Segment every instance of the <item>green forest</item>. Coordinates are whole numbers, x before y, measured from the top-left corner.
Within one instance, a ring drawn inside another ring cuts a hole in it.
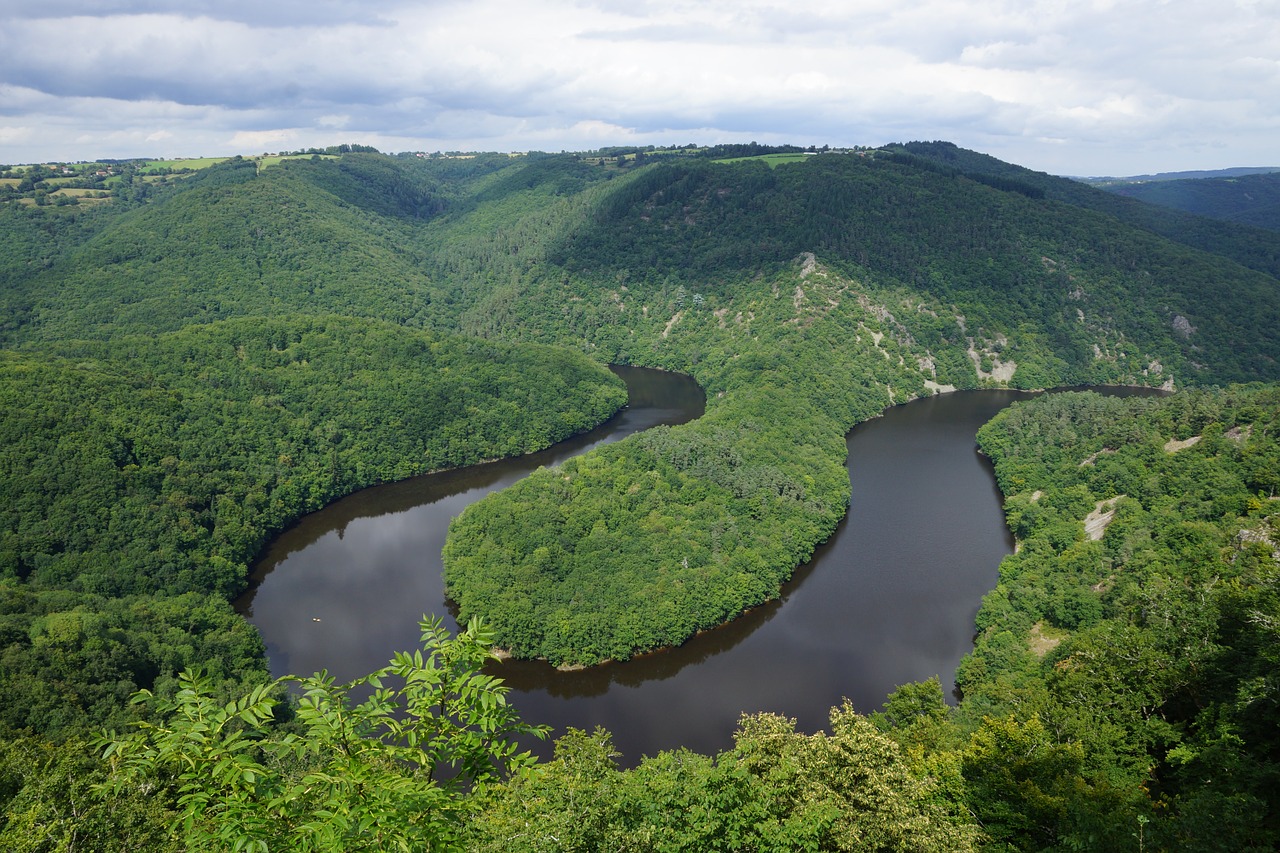
[[[1214,218],[1273,230],[1280,230],[1280,171],[1226,177],[1149,181],[1117,182],[1104,186],[1107,191],[1126,197],[1139,199],[1148,203]]]
[[[146,164],[118,165],[95,203],[26,203],[0,197],[0,603],[0,846],[13,849],[492,850],[1268,850],[1280,845],[1275,502],[1280,471],[1280,247],[1271,231],[1145,204],[938,142],[821,152],[759,146],[549,155],[388,156],[354,146],[266,163],[238,158],[159,176]],[[513,751],[510,733],[539,734],[481,667],[494,651],[582,666],[671,646],[772,598],[849,510],[844,433],[893,404],[957,388],[1146,385],[1176,392],[1160,399],[1051,394],[1006,410],[981,431],[1019,544],[978,613],[975,648],[955,676],[964,698],[949,706],[937,681],[902,685],[879,710],[833,707],[828,730],[808,733],[774,714],[743,717],[732,749],[713,757],[675,750],[622,769],[606,731],[568,733],[545,763]],[[610,362],[689,373],[707,393],[706,416],[597,449],[476,503],[454,521],[445,549],[445,586],[466,629],[455,638],[424,620],[420,650],[388,650],[389,666],[346,686],[321,673],[270,681],[261,637],[229,606],[268,539],[304,514],[364,486],[539,449],[597,425],[626,403]],[[23,193],[53,189],[36,170]]]
[[[597,424],[626,402],[619,381],[604,368],[568,351],[450,338],[365,320],[302,317],[286,320],[245,318],[189,328],[152,338],[126,336],[109,342],[67,342],[3,354],[0,395],[4,402],[2,542],[5,613],[4,722],[46,733],[121,719],[131,692],[199,664],[232,681],[262,678],[262,644],[226,603],[245,587],[249,564],[270,536],[302,515],[359,488],[433,470],[535,451]],[[192,607],[208,625],[175,643]]]

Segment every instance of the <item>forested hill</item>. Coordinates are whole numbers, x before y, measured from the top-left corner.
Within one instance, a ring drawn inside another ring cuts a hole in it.
[[[588,457],[570,495],[539,477],[473,511],[450,541],[448,582],[462,610],[495,618],[501,640],[524,654],[588,662],[676,642],[767,598],[834,528],[847,502],[842,434],[886,405],[942,388],[1002,384],[1031,388],[1104,382],[1170,385],[1274,378],[1280,359],[1280,285],[1257,268],[1252,231],[1204,253],[1098,209],[1098,198],[1128,206],[1125,200],[944,145],[912,145],[888,150],[723,159],[718,151],[650,158],[558,156],[427,158],[358,153],[264,164],[237,158],[152,191],[144,185],[94,210],[2,208],[16,237],[4,256],[5,342],[23,348],[75,338],[110,339],[242,316],[347,315],[474,335],[571,345],[603,361],[623,361],[691,372],[712,396],[704,422],[652,435]],[[707,587],[691,611],[684,602],[656,621],[612,618],[695,583]],[[508,502],[561,505],[560,514],[510,528],[482,520]],[[651,471],[666,471],[665,486],[636,479],[636,498],[618,503],[613,485]],[[651,567],[660,554],[681,567],[669,577]],[[574,607],[570,589],[584,589],[597,608]],[[526,583],[491,585],[512,571]],[[580,535],[596,526],[599,542]]]
[[[1280,275],[1280,247],[1264,223],[1242,219],[1227,223],[1216,221],[1208,209],[1194,209],[1180,204],[1163,206],[1137,203],[1137,199],[1124,198],[1128,193],[1109,192],[1081,182],[1037,172],[943,142],[914,142],[890,148],[921,160],[917,164],[933,164],[947,172],[981,180],[1005,181],[1028,189],[1046,199],[1060,201],[1110,216],[1127,225],[1147,230],[1182,244],[1233,259],[1241,264],[1274,276]]]
[[[262,674],[261,646],[226,603],[244,589],[249,565],[270,536],[303,515],[361,487],[440,469],[539,450],[597,424],[626,402],[617,377],[578,354],[541,346],[462,340],[349,317],[295,317],[283,319],[241,318],[152,337],[125,337],[109,342],[64,342],[0,354],[0,627],[5,665],[0,680],[0,729],[29,727],[63,735],[80,725],[120,720],[129,690],[168,682],[175,668],[198,664],[228,680]],[[192,607],[191,636],[174,638],[174,621]]]
[[[1267,173],[1224,177],[1154,181],[1115,182],[1105,186],[1106,191],[1161,206],[1280,232],[1280,171]]]
[[[816,155],[772,170],[761,160],[728,163],[687,156],[642,167],[594,164],[575,157],[428,159],[357,153],[333,159],[293,160],[265,168],[244,159],[221,164],[134,201],[80,212],[0,205],[0,223],[8,236],[0,253],[0,342],[112,336],[246,315],[341,313],[422,326],[598,345],[606,357],[620,356],[614,328],[636,328],[632,318],[602,303],[619,285],[673,305],[680,286],[699,299],[731,300],[744,277],[777,272],[805,251],[845,274],[880,285],[904,287],[983,328],[986,340],[1000,335],[1029,352],[1013,382],[1025,386],[1095,380],[1103,363],[1116,364],[1113,380],[1138,374],[1154,360],[1187,382],[1266,378],[1280,353],[1274,284],[1280,256],[1273,234],[1151,207],[943,144],[914,143],[885,152]],[[1152,231],[1213,251],[1191,252]]]
[[[356,152],[273,163],[236,159],[161,185],[123,176],[108,204],[43,206],[0,202],[0,388],[6,396],[5,505],[0,554],[0,630],[6,683],[1,727],[57,730],[73,738],[100,722],[126,720],[132,687],[152,683],[171,696],[177,667],[205,662],[223,696],[261,677],[261,646],[225,605],[254,547],[288,518],[353,487],[441,465],[527,450],[599,420],[621,402],[602,362],[628,362],[691,373],[708,393],[706,417],[601,448],[477,503],[457,520],[446,545],[446,585],[462,616],[490,619],[495,641],[520,655],[586,665],[672,644],[770,598],[849,510],[844,433],[892,403],[951,388],[1126,383],[1168,387],[1277,379],[1280,367],[1280,260],[1274,234],[1152,207],[932,142],[884,149],[757,157],[754,150],[427,158]],[[995,721],[972,752],[985,774],[982,807],[1016,842],[1035,835],[1004,810],[1022,805],[998,777],[1002,743],[1051,737],[1024,719],[1011,729]],[[799,752],[818,748],[773,720],[743,732],[744,769],[783,742]],[[896,780],[909,771],[850,711],[832,718],[849,744],[873,745]],[[34,774],[15,746],[0,762],[3,796],[67,772]],[[911,770],[958,786],[955,753],[916,761]],[[974,838],[957,786],[944,812]],[[933,814],[932,784],[918,786],[918,806]],[[526,410],[539,413],[518,432],[505,428]],[[1133,803],[1133,773],[1116,775]]]
[[[233,161],[210,168],[148,203],[111,216],[95,213],[95,230],[81,234],[53,215],[46,236],[60,246],[57,254],[38,264],[15,257],[5,266],[22,284],[4,290],[4,328],[7,340],[49,340],[165,330],[236,316],[297,313],[342,313],[421,325],[431,296],[421,266],[407,250],[406,223],[438,206],[430,192],[407,183],[403,171],[372,157],[352,161],[390,168],[418,197],[400,203],[385,197],[377,183],[360,193],[354,177],[330,160],[308,165],[306,181],[283,165],[261,171],[250,161]],[[25,215],[5,209],[9,217]]]
[[[731,298],[740,278],[772,272],[804,252],[859,278],[896,283],[987,328],[989,337],[1014,334],[1020,326],[1050,337],[1047,348],[1068,365],[1060,375],[1020,379],[1024,385],[1090,381],[1102,359],[1093,346],[1109,352],[1123,335],[1128,357],[1144,350],[1190,381],[1259,378],[1270,375],[1280,354],[1275,268],[1255,276],[1239,266],[1257,255],[1225,240],[1211,256],[1173,244],[1132,223],[1128,228],[1087,205],[1056,203],[1012,166],[1009,175],[977,173],[975,181],[920,159],[904,162],[892,152],[882,156],[823,155],[770,170],[761,161],[732,164],[686,162],[656,167],[607,195],[589,222],[551,250],[549,259],[573,273],[630,284],[685,284],[704,297]],[[1182,315],[1198,332],[1179,336],[1172,326]],[[1269,233],[1265,247],[1278,270],[1280,250]],[[1115,197],[1081,186],[1090,203]]]

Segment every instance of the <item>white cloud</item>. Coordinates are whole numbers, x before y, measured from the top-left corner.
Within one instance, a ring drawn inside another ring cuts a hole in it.
[[[0,124],[0,143],[8,145],[15,145],[30,139],[34,138],[34,132],[32,128],[27,126],[16,126]]]
[[[890,0],[771,2],[767,0],[599,0],[383,2],[302,1],[178,0],[46,0],[38,13],[12,14],[0,27],[0,124],[32,129],[13,147],[28,159],[134,155],[129,146],[162,141],[170,150],[249,143],[247,150],[375,139],[403,142],[403,148],[578,148],[598,145],[743,140],[873,144],[915,138],[944,138],[1037,168],[1073,172],[1119,172],[1135,161],[1143,171],[1267,162],[1280,108],[1280,8],[1274,0],[1213,4],[1182,0],[1079,0]],[[120,150],[69,149],[77,139],[122,145]],[[76,51],[49,51],[49,43],[77,44]]]
[[[229,139],[228,144],[233,150],[251,152],[268,149],[278,148],[296,143],[298,136],[297,130],[289,129],[276,129],[260,131],[241,131],[236,133]]]

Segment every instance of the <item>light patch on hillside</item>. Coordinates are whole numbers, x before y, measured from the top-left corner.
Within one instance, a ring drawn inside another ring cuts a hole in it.
[[[1099,456],[1116,454],[1118,452],[1114,449],[1110,448],[1103,448],[1084,459],[1079,465],[1080,468],[1094,466],[1096,461]]]
[[[1002,347],[1007,346],[1007,339],[1002,335],[997,335],[994,342],[984,342],[981,351],[977,347],[975,338],[969,336],[967,353],[974,366],[977,377],[981,380],[992,380],[999,383],[1007,383],[1012,380],[1018,365],[1011,359],[1003,362],[993,348],[992,344]],[[984,370],[982,366],[984,360],[988,360],[992,366],[990,371]]]
[[[1273,531],[1265,520],[1261,526],[1253,529],[1243,529],[1238,532],[1235,538],[1236,548],[1239,550],[1251,544],[1261,545],[1266,548],[1270,549],[1273,559],[1280,562],[1280,546],[1273,535]]]
[[[664,339],[668,337],[670,332],[683,316],[684,311],[677,311],[670,319],[661,333],[661,337]]]
[[[1115,515],[1115,505],[1125,495],[1118,495],[1110,499],[1097,501],[1095,508],[1084,520],[1084,526],[1086,537],[1091,540],[1096,541],[1101,539]]]
[[[817,265],[816,256],[811,252],[802,252],[798,259],[801,263],[800,277],[802,280],[806,278],[816,270]]]
[[[839,276],[832,276],[827,269],[820,264],[812,253],[806,252],[794,259],[799,266],[797,283],[792,294],[793,307],[796,315],[789,323],[799,326],[808,326],[841,305],[841,299],[851,288],[852,282]],[[775,282],[773,293],[776,299],[780,294]],[[802,288],[800,281],[806,282]]]
[[[1030,650],[1036,657],[1041,658],[1060,645],[1064,638],[1065,632],[1047,625],[1042,621],[1038,621],[1031,627],[1028,638],[1028,646]]]
[[[1184,440],[1170,439],[1164,446],[1164,451],[1171,454],[1195,445],[1201,440],[1202,436],[1198,435]]]
[[[1244,444],[1251,437],[1252,429],[1251,425],[1247,425],[1242,427],[1238,426],[1231,429],[1225,433],[1225,437],[1239,444]]]

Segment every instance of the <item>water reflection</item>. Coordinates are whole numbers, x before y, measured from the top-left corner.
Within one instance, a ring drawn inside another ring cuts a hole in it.
[[[542,662],[508,661],[495,666],[525,718],[556,729],[608,727],[626,765],[662,749],[684,746],[707,754],[727,748],[741,713],[767,710],[794,717],[804,731],[826,726],[828,709],[847,697],[864,713],[877,709],[896,685],[937,675],[950,691],[955,668],[972,643],[974,617],[983,594],[995,585],[999,560],[1013,548],[989,464],[975,451],[974,434],[995,412],[1028,394],[1008,390],[954,393],[899,406],[851,431],[847,439],[853,498],[850,512],[832,537],[782,590],[782,597],[669,651],[577,672],[559,672]],[[323,668],[345,680],[382,666],[393,651],[418,645],[417,621],[425,611],[447,616],[439,557],[449,519],[478,497],[514,482],[528,471],[657,423],[675,423],[701,414],[702,394],[686,377],[626,370],[632,405],[602,430],[537,455],[366,490],[308,518],[271,545],[254,574],[260,583],[240,604],[266,638],[273,673],[307,673]]]
[[[638,368],[616,367],[628,387],[629,405],[603,426],[536,454],[434,474],[362,490],[300,520],[270,544],[252,570],[250,588],[235,604],[264,634],[272,674],[309,673],[324,668],[339,679],[352,679],[383,665],[394,651],[418,646],[418,622],[424,613],[443,617],[452,632],[458,629],[443,594],[441,554],[449,521],[468,505],[491,492],[509,486],[537,467],[555,465],[574,455],[656,425],[680,423],[701,416],[706,401],[700,388],[689,377]]]

